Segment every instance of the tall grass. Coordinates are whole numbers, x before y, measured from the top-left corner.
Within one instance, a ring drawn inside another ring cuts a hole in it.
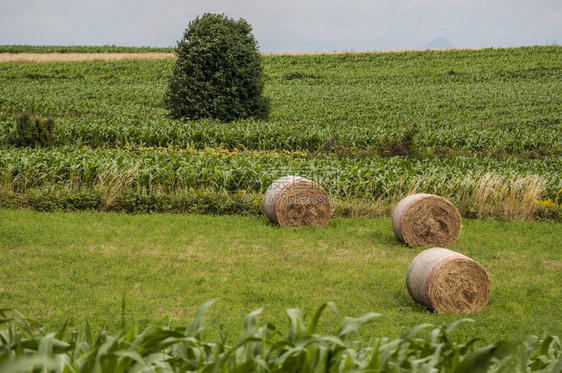
[[[535,216],[538,203],[545,192],[546,188],[546,184],[544,179],[533,175],[529,175],[511,180],[486,173],[483,177],[475,181],[475,186],[472,193],[472,198],[478,211],[478,217],[495,216],[504,216],[513,220],[532,220]]]

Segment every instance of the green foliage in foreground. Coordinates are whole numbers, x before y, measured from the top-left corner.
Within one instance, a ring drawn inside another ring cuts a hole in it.
[[[29,322],[21,318],[7,318],[5,311],[0,311],[1,323],[9,323],[8,329],[0,330],[0,371],[11,373],[40,370],[47,372],[308,372],[455,372],[560,372],[562,368],[562,347],[559,337],[549,336],[540,339],[533,336],[522,342],[501,341],[478,349],[473,348],[477,338],[464,342],[453,340],[452,333],[458,324],[469,319],[460,320],[446,327],[434,327],[430,324],[421,324],[394,340],[387,338],[372,338],[368,341],[357,340],[358,330],[363,326],[376,320],[381,315],[369,313],[357,318],[345,317],[337,331],[326,334],[317,333],[317,324],[327,306],[338,316],[338,311],[333,303],[324,304],[316,311],[311,320],[306,322],[300,309],[288,309],[289,329],[286,337],[272,325],[257,326],[257,316],[262,312],[261,308],[247,315],[237,345],[231,346],[225,343],[224,334],[220,330],[215,342],[207,342],[200,336],[205,327],[202,319],[206,311],[215,301],[211,300],[203,304],[187,327],[148,328],[139,332],[135,323],[126,330],[123,318],[120,332],[113,336],[101,331],[95,338],[87,322],[81,333],[74,331],[68,341],[63,341],[66,325],[56,333],[45,334],[44,330],[34,331]],[[428,337],[417,337],[423,329],[433,328]]]
[[[0,53],[154,53],[158,52],[165,53],[172,53],[175,51],[173,47],[151,47],[147,46],[139,47],[131,47],[111,45],[95,46],[80,46],[76,45],[72,46],[46,46],[24,45],[0,45]]]

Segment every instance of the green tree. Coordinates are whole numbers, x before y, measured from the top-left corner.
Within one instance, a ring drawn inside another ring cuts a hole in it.
[[[183,118],[195,120],[201,118],[211,118],[228,121],[252,117],[267,119],[270,107],[268,98],[263,96],[264,81],[262,68],[256,40],[253,35],[251,26],[243,19],[235,20],[222,15],[206,13],[190,23],[182,38],[178,43],[176,52],[178,57],[171,77],[165,101],[172,117],[178,119]]]

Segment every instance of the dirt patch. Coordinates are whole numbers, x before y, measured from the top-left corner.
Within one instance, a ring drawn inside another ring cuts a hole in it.
[[[547,269],[555,271],[559,271],[562,270],[562,262],[558,261],[544,261],[543,264]]]

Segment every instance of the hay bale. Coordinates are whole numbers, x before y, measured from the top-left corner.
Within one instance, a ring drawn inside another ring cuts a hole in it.
[[[315,225],[327,225],[331,214],[329,196],[321,186],[306,178],[295,176],[285,176],[273,182],[266,192],[264,200],[264,208],[266,216],[274,223],[284,226]]]
[[[415,257],[408,268],[406,279],[407,287],[410,294],[416,302],[426,305],[429,309],[439,312],[470,313],[480,311],[487,304],[490,291],[490,280],[487,272],[479,263],[468,257],[456,252],[442,248],[433,248],[424,251]]]
[[[431,247],[436,246],[443,247],[447,247],[454,243],[460,234],[461,226],[461,217],[459,212],[454,205],[444,198],[439,196],[428,194],[413,194],[401,200],[395,208],[392,215],[392,223],[394,232],[399,239],[414,247]]]

